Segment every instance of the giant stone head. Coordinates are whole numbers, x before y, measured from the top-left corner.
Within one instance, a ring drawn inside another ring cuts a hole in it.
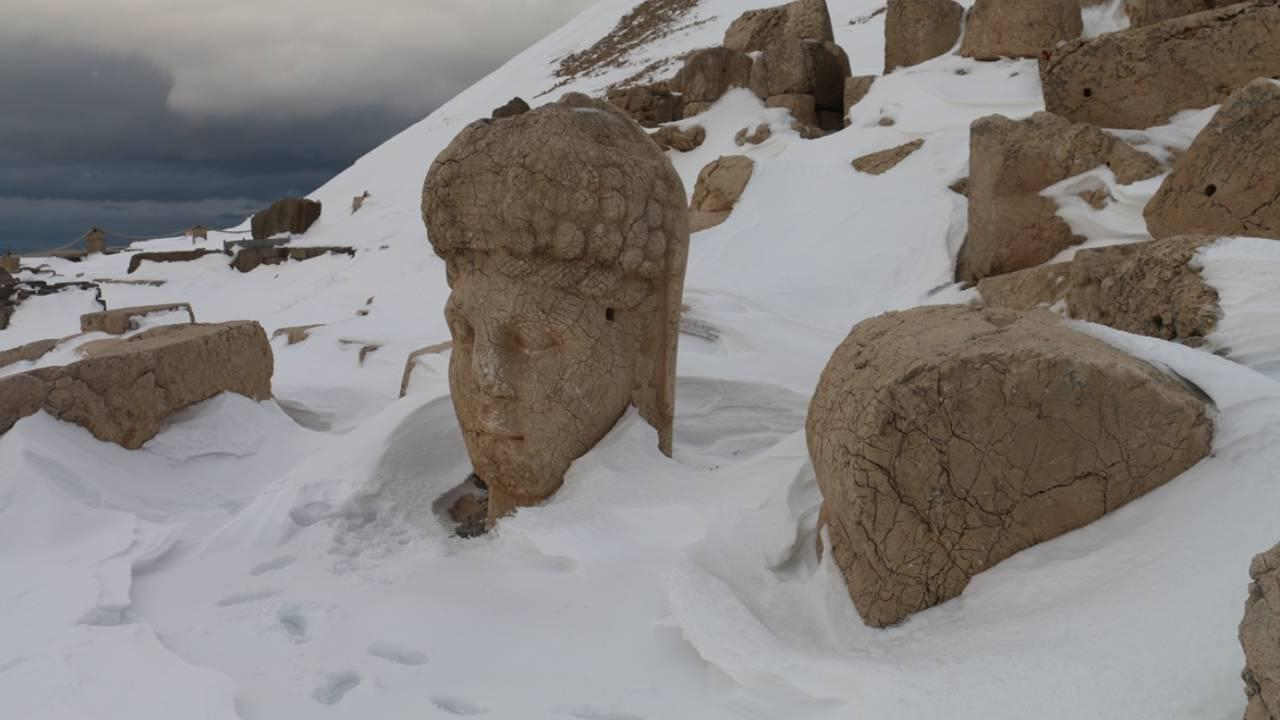
[[[445,312],[455,342],[450,364],[450,384],[454,405],[476,474],[489,484],[489,522],[516,508],[540,502],[558,489],[570,464],[596,444],[632,404],[658,432],[660,449],[670,455],[677,333],[688,241],[686,191],[668,159],[635,122],[605,104],[574,93],[557,102],[511,118],[472,123],[435,159],[424,184],[422,211],[435,252],[445,260],[451,294]]]

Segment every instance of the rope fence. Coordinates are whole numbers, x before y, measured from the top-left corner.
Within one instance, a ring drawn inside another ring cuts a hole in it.
[[[251,234],[250,230],[233,231],[209,229],[197,226],[182,229],[172,232],[144,235],[135,235],[123,233],[103,228],[95,227],[63,245],[54,248],[31,252],[17,253],[22,257],[42,257],[70,250],[87,239],[96,232],[105,237],[117,238],[128,241],[123,245],[108,246],[107,249],[116,250],[126,249],[131,242],[180,237],[186,235],[191,235],[194,243],[197,229],[206,236],[213,233],[238,236],[242,238]]]

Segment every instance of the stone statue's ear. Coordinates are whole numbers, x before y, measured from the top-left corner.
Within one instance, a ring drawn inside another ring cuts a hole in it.
[[[658,305],[646,337],[637,372],[632,398],[642,417],[657,430],[660,450],[668,456],[672,455],[673,431],[677,357],[680,319],[683,305],[683,290],[688,248],[687,217],[682,213],[679,218],[676,230],[666,244],[664,270],[656,284]]]

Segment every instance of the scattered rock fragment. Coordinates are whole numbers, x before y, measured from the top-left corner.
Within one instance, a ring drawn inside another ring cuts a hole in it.
[[[1004,57],[1035,58],[1043,51],[1063,41],[1079,39],[1083,31],[1081,8],[1079,0],[976,0],[966,19],[964,37],[959,51],[960,55],[981,60],[994,60]]]
[[[266,209],[255,214],[251,221],[252,238],[257,239],[266,239],[281,234],[301,234],[306,232],[321,215],[321,203],[303,198],[291,197],[278,200]]]
[[[885,74],[899,67],[912,66],[949,52],[960,38],[964,8],[952,0],[888,0],[885,24]]]
[[[699,173],[692,200],[690,216],[690,232],[695,232],[719,225],[727,219],[747,185],[753,172],[755,162],[745,156],[735,155],[721,157],[704,167]]]
[[[191,323],[196,323],[193,311],[189,303],[173,303],[145,306],[137,306],[84,314],[80,318],[81,332],[101,332],[113,335],[121,335],[139,329],[141,320],[148,315],[166,313],[186,313]]]
[[[855,169],[861,172],[873,175],[880,175],[892,169],[923,146],[925,139],[917,139],[910,142],[891,148],[867,154],[853,160],[852,164]]]
[[[968,236],[957,260],[957,280],[970,281],[1030,267],[1047,262],[1064,249],[1083,241],[1058,214],[1055,200],[1040,195],[1041,191],[1055,183],[1103,165],[1109,166],[1122,185],[1158,175],[1162,170],[1157,160],[1123,143],[1114,136],[1086,124],[1073,123],[1050,113],[1038,113],[1018,122],[996,114],[978,119],[972,124],[970,138],[970,172],[968,186]]]
[[[607,101],[645,127],[649,127],[678,120],[683,117],[683,98],[669,89],[666,83],[656,83],[649,85],[611,89],[607,94]]]
[[[329,246],[294,247],[273,246],[245,246],[238,248],[230,266],[243,273],[248,273],[262,265],[278,265],[288,260],[303,261],[329,254],[340,254],[354,257],[355,251],[352,247]]]
[[[735,144],[739,146],[743,146],[747,144],[758,145],[769,139],[772,134],[772,130],[769,124],[765,123],[761,123],[753,129],[743,128],[735,134]]]
[[[1144,210],[1147,226],[1153,238],[1183,234],[1200,234],[1222,236],[1240,235],[1280,239],[1280,82],[1258,78],[1230,97],[1180,158]]]
[[[0,378],[0,433],[6,432],[20,419],[41,410],[61,420],[81,425],[100,440],[116,443],[128,449],[137,449],[158,432],[161,420],[173,412],[228,391],[260,400],[271,397],[272,353],[265,332],[255,321],[218,324],[169,325],[154,328],[127,338],[92,341],[79,348],[85,359],[65,366],[42,368]]]
[[[1078,40],[1046,51],[1039,60],[1046,110],[1071,119],[1109,128],[1145,128],[1166,123],[1172,115],[1182,110],[1208,107],[1222,102],[1234,91],[1257,78],[1280,76],[1280,5],[1274,0],[1255,0],[1123,32],[1108,33],[1091,40]]]
[[[286,337],[286,346],[291,346],[303,342],[309,338],[310,331],[318,327],[323,327],[323,324],[307,324],[309,325],[292,326],[279,328],[273,332],[271,338]]]
[[[855,606],[868,625],[886,627],[960,594],[974,576],[1019,551],[1082,527],[1176,477],[1208,454],[1213,430],[1203,395],[1186,382],[1068,327],[1052,314],[939,305],[888,314],[859,323],[833,355],[820,380],[809,410],[806,435],[823,502],[834,561],[843,573]]]
[[[707,131],[700,125],[695,125],[685,130],[673,125],[668,125],[649,135],[664,151],[673,149],[680,152],[688,152],[698,148],[705,140]]]

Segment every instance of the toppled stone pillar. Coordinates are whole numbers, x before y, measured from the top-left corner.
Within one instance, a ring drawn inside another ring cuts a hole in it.
[[[1080,40],[1047,51],[1039,61],[1046,110],[1071,119],[1109,128],[1145,128],[1166,123],[1170,117],[1181,110],[1203,108],[1223,102],[1232,92],[1257,78],[1280,76],[1280,0],[1256,0],[1211,11],[1194,14],[1123,32],[1105,34],[1091,40]]]
[[[1080,0],[976,0],[966,20],[964,37],[958,54],[982,60],[993,60],[1005,57],[1020,57],[1033,58],[1060,42],[1079,39],[1083,31]]]
[[[859,323],[834,354],[822,374],[809,409],[805,432],[823,503],[833,559],[843,573],[856,608],[869,626],[886,627],[962,593],[972,577],[1022,550],[1093,522],[1179,475],[1209,453],[1212,429],[1204,397],[1192,386],[1097,339],[1072,330],[1052,314],[938,305],[888,314]]]
[[[686,192],[670,161],[635,122],[606,103],[573,93],[556,102],[499,123],[477,122],[465,128],[432,164],[423,190],[423,215],[435,252],[445,260],[451,294],[445,311],[454,343],[450,363],[452,398],[475,472],[490,488],[489,522],[519,507],[538,503],[557,490],[570,463],[593,447],[631,405],[656,429],[661,450],[671,453],[675,358],[688,237]]]
[[[1193,234],[1224,236],[1240,235],[1280,239],[1280,82],[1259,78],[1233,94],[1180,158],[1144,210],[1147,226],[1153,237]]]

